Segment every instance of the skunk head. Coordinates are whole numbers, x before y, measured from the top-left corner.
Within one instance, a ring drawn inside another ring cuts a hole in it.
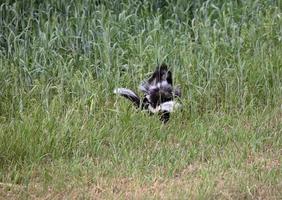
[[[158,87],[149,90],[149,97],[148,95],[149,101],[154,108],[162,103],[167,101],[171,101],[173,99],[172,88],[167,85],[164,87]]]

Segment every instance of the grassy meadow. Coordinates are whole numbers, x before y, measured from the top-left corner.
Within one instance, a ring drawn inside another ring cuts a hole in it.
[[[0,199],[213,199],[282,199],[282,2],[273,0],[262,1],[244,0],[225,1],[221,0],[195,1],[175,0],[138,1],[128,0],[106,1],[78,0],[74,1],[58,0],[39,1],[35,0],[16,1],[6,0],[0,2]],[[157,116],[150,117],[145,113],[136,111],[128,101],[112,94],[115,87],[128,87],[136,91],[141,81],[162,62],[167,63],[173,72],[175,85],[181,85],[183,109],[173,114],[168,124],[162,125]]]

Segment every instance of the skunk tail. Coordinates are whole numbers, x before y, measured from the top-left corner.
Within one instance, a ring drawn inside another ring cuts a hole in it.
[[[135,94],[132,90],[124,88],[118,88],[113,91],[115,92],[113,93],[118,94],[124,97],[129,100],[137,107],[139,107],[141,103],[140,97]]]

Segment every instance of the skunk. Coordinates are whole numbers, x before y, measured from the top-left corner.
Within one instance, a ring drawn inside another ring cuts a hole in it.
[[[157,113],[161,115],[160,120],[165,123],[170,119],[170,113],[174,111],[174,109],[181,107],[180,103],[176,102],[175,98],[181,97],[181,92],[179,87],[173,87],[172,74],[170,70],[168,70],[168,66],[165,64],[161,64],[163,65],[158,66],[154,72],[149,79],[141,83],[139,89],[143,92],[144,96],[142,100],[136,93],[129,89],[123,88],[118,88],[114,90],[114,93],[123,96],[129,100],[138,108],[149,111],[150,114],[154,114]]]

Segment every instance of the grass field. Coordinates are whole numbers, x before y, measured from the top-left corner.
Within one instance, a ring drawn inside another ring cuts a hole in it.
[[[215,0],[205,1],[166,0],[146,1],[121,0],[113,1],[100,1],[82,0],[72,1],[60,0],[38,1],[34,0],[18,1],[8,0],[0,5],[0,199],[135,199],[282,199],[282,6],[281,2],[273,0],[263,1],[242,0],[232,1]],[[126,100],[113,95],[112,90],[117,87],[137,88],[139,84],[161,62],[167,63],[173,72],[174,82],[182,87],[183,110],[173,114],[168,124],[162,126],[157,116],[150,117],[144,113],[136,111]]]

